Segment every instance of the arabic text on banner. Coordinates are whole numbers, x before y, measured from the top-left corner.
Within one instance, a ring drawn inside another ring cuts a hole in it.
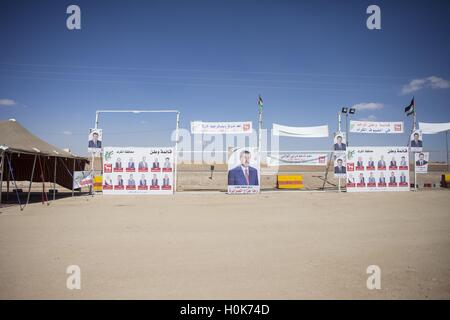
[[[326,166],[328,162],[328,155],[325,153],[285,153],[283,154],[276,154],[267,156],[267,165],[270,166],[293,165],[316,166]]]
[[[252,121],[238,122],[212,122],[192,121],[191,124],[191,133],[194,134],[250,134],[252,131]]]
[[[396,122],[382,122],[364,121],[360,121],[350,120],[350,132],[357,133],[368,133],[391,134],[400,134],[404,132],[404,125],[402,121]]]

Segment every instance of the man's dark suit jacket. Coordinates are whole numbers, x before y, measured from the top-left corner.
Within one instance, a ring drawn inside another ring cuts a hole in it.
[[[247,185],[247,180],[246,179],[243,171],[240,165],[239,165],[228,172],[228,185]],[[249,172],[249,183],[248,185],[255,185],[255,186],[259,185],[258,178],[258,171],[254,168],[249,166],[248,168]]]
[[[345,173],[346,173],[346,167],[342,166],[341,167],[337,166],[336,166],[334,171],[336,174]]]
[[[334,143],[334,150],[341,151],[345,151],[346,149],[346,145],[345,143],[341,143],[341,145],[340,145],[336,143],[335,145]]]
[[[416,160],[416,165],[421,166],[419,165],[426,165],[428,162],[425,160],[422,161],[422,164],[419,162],[421,162],[419,159],[417,162]]]
[[[101,148],[101,141],[97,140],[96,143],[92,140],[89,140],[89,144],[88,147],[91,148]]]
[[[423,145],[422,141],[420,140],[417,141],[417,142],[414,140],[412,140],[411,143],[411,147],[421,148]]]
[[[159,162],[153,162],[152,168],[155,169],[161,168],[160,167]]]

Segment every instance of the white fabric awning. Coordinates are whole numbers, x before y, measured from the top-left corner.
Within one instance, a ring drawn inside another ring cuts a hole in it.
[[[450,130],[450,123],[429,123],[419,122],[419,128],[422,132],[422,134],[436,134],[442,132],[444,132]]]
[[[328,129],[328,125],[309,127],[293,127],[280,125],[273,123],[273,135],[276,136],[300,137],[310,138],[319,137],[329,137]]]

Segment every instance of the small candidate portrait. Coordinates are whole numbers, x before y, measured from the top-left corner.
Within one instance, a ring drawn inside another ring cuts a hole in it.
[[[159,185],[157,175],[155,174],[153,174],[151,181],[151,186],[157,186]]]
[[[130,186],[135,186],[136,184],[132,173],[131,175],[130,173],[129,178],[127,182],[127,185]]]
[[[128,169],[135,169],[135,164],[133,158],[130,158],[127,166]]]
[[[386,179],[383,172],[380,172],[379,179],[379,183],[384,184],[386,183]]]
[[[390,176],[389,178],[389,182],[392,183],[396,183],[396,181],[395,172],[392,171]]]
[[[258,174],[258,170],[250,166],[251,154],[249,150],[242,150],[239,155],[240,165],[239,165],[232,169],[228,173],[228,185],[247,185],[258,186],[259,184]]]
[[[121,169],[122,167],[122,165],[121,158],[117,158],[115,163],[115,167],[113,168],[117,169]]]
[[[384,167],[386,167],[386,163],[384,159],[384,156],[382,155],[381,154],[380,159],[377,164],[378,169],[379,168]]]
[[[348,175],[347,183],[351,184],[355,183],[355,180],[353,175],[351,174]]]
[[[152,166],[153,169],[159,169],[160,167],[160,166],[159,162],[157,158],[155,158],[153,163]]]
[[[140,179],[139,182],[139,186],[147,186],[147,181],[145,175],[146,174],[142,174]]]
[[[356,166],[359,167],[363,167],[364,165],[362,157],[358,157],[358,158]]]
[[[372,157],[369,157],[369,160],[367,164],[368,167],[375,167],[375,165]]]
[[[339,151],[345,151],[346,149],[346,143],[343,142],[343,138],[342,135],[337,135],[335,139],[334,150]]]
[[[163,178],[163,182],[162,186],[164,187],[166,186],[170,186],[170,180],[168,174],[165,174]]]
[[[402,156],[400,162],[400,166],[404,167],[407,166],[406,157],[404,156]]]
[[[364,184],[365,182],[365,178],[362,172],[361,174],[360,172],[359,177],[359,182],[360,184]]]
[[[103,184],[107,186],[111,186],[112,185],[112,181],[110,176],[108,175],[109,176],[105,176],[104,181],[104,183]]]
[[[416,165],[418,166],[422,166],[427,164],[429,162],[425,160],[425,156],[424,153],[420,153],[419,155],[419,159],[416,161]]]
[[[170,158],[168,157],[166,157],[164,162],[163,167],[165,169],[170,169],[171,167]]]
[[[370,172],[370,175],[368,181],[369,183],[374,184],[376,183],[376,180],[374,176],[373,172]]]
[[[123,186],[124,184],[123,185],[123,180],[122,175],[118,175],[117,178],[117,185],[119,186]]]
[[[343,164],[343,160],[339,158],[336,160],[336,164],[337,164],[334,168],[334,173],[337,174],[345,174],[346,172],[346,168]]]
[[[406,183],[406,176],[404,172],[402,172],[400,176],[400,183]]]
[[[417,132],[415,132],[412,137],[410,145],[410,147],[415,148],[422,148],[423,146],[422,140],[420,140],[420,134]]]
[[[138,164],[138,169],[148,169],[148,163],[146,161],[146,157],[144,157],[146,156],[142,157],[142,159]]]
[[[391,161],[390,162],[390,167],[396,167],[397,166],[397,162],[395,158],[396,157],[392,157]]]
[[[90,134],[90,138],[88,144],[88,148],[101,148],[102,143],[100,139],[99,141],[99,133],[95,131],[94,131]]]

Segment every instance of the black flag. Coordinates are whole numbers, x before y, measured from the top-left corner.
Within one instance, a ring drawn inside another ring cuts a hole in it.
[[[410,104],[406,107],[405,108],[405,112],[407,115],[407,116],[411,115],[415,113],[415,105],[414,96],[413,99],[412,99]]]

